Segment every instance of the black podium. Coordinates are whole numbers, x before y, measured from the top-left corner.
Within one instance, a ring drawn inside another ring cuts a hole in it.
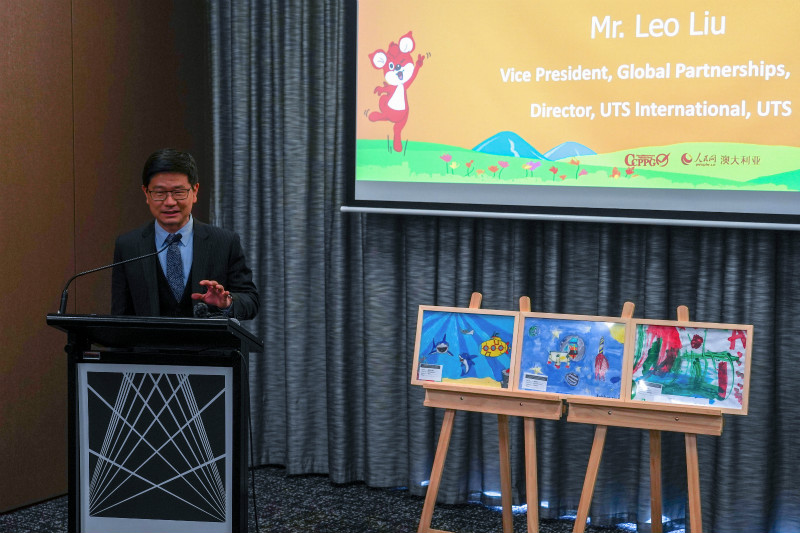
[[[235,320],[223,318],[175,318],[49,314],[46,323],[67,333],[68,378],[69,532],[82,533],[153,532],[240,533],[247,532],[247,365],[249,352],[261,351],[264,345]]]

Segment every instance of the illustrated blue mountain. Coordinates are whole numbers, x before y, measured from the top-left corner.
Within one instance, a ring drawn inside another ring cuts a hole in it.
[[[505,131],[496,134],[480,143],[473,148],[474,151],[501,156],[526,158],[535,159],[547,159],[540,152],[515,133],[509,131]]]
[[[553,148],[544,154],[544,157],[552,161],[568,158],[592,155],[596,155],[596,152],[585,146],[579,143],[573,142],[565,142]]]
[[[508,131],[504,131],[496,134],[480,143],[473,148],[474,151],[501,156],[554,161],[567,158],[597,154],[593,150],[579,143],[573,142],[565,142],[553,148],[544,154],[540,152],[516,133]]]

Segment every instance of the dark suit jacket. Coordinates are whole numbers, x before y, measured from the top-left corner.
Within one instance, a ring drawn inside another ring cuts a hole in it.
[[[206,279],[216,281],[229,290],[234,300],[231,316],[240,319],[251,319],[257,314],[259,307],[259,296],[252,279],[252,270],[247,266],[238,235],[234,232],[200,222],[195,218],[193,230],[193,263],[191,269],[191,292],[204,293],[207,289],[199,285],[199,281]],[[156,255],[115,267],[112,274],[112,298],[111,315],[159,316],[159,304],[156,268],[161,268]],[[154,220],[146,225],[118,237],[115,244],[114,263],[155,252]]]

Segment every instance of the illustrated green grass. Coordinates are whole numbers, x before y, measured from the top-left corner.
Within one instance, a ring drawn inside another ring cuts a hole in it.
[[[618,152],[576,157],[558,161],[538,160],[539,165],[536,169],[522,168],[526,164],[538,162],[534,159],[498,156],[444,144],[406,141],[404,153],[394,152],[385,140],[370,140],[358,139],[357,144],[356,179],[362,181],[422,182],[426,183],[536,185],[567,187],[608,187],[615,188],[768,191],[800,191],[800,148],[729,143],[685,143],[665,146],[643,147]],[[642,166],[625,166],[625,156],[632,154],[669,154],[668,162],[664,167]],[[693,160],[688,166],[680,161],[685,153]],[[704,159],[708,162],[706,166],[699,166],[695,163]]]

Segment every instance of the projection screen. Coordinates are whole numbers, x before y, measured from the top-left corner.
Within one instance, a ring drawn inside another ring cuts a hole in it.
[[[795,38],[800,21],[800,2],[783,0],[759,3],[710,0],[703,2],[588,1],[547,2],[516,0],[406,0],[399,2],[361,0],[357,2],[357,42],[355,54],[354,169],[345,210],[499,217],[762,227],[798,229],[800,209],[800,125],[792,102],[800,84]]]

